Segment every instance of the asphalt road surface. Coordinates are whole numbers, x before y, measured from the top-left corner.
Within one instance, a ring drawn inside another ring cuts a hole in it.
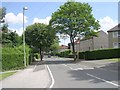
[[[118,83],[118,70],[113,68],[114,69],[109,68],[111,69],[108,68],[109,65],[110,67],[111,63],[106,64],[102,63],[102,65],[99,61],[94,63],[94,61],[89,61],[91,62],[86,61],[77,63],[74,63],[72,59],[66,58],[58,58],[53,57],[49,58],[46,58],[45,61],[46,64],[50,70],[52,79],[52,83],[51,88],[116,88],[120,87]]]

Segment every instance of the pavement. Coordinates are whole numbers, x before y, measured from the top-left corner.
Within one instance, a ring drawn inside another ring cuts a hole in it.
[[[48,70],[45,64],[44,63],[43,65],[44,61],[41,62],[37,61],[33,63],[31,64],[33,65],[28,66],[26,69],[19,71],[13,75],[1,81],[0,80],[0,85],[2,82],[2,88],[45,88],[47,87],[48,89],[51,83],[51,78],[50,78]]]

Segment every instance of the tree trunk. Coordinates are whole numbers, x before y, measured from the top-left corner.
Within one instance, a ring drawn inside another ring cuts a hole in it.
[[[42,50],[40,48],[40,59],[42,62],[43,55],[42,54]]]
[[[75,49],[74,38],[70,37],[70,39],[72,46],[73,53],[74,59],[74,61],[77,59]]]

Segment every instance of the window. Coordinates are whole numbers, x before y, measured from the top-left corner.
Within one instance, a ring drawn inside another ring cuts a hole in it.
[[[120,49],[120,43],[119,41],[118,46]]]
[[[113,44],[113,48],[118,48],[118,42],[114,42]]]
[[[120,38],[120,31],[118,31],[118,38]]]
[[[117,32],[113,32],[113,38],[118,38],[118,32],[116,31]]]

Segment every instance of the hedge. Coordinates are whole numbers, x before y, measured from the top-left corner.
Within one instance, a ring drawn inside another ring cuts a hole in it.
[[[24,58],[23,47],[19,47],[13,48],[4,47],[3,49],[2,47],[2,69],[3,71],[6,70],[19,69],[24,68]],[[27,46],[26,48],[26,62],[27,66],[30,62],[29,59],[30,61],[29,56],[30,51],[29,53],[30,50]]]
[[[24,54],[15,54],[11,53],[7,54],[3,53],[5,54],[2,54],[2,69],[3,71],[6,70],[19,69],[24,67]]]
[[[82,59],[90,60],[101,59],[105,59],[116,58],[120,58],[120,53],[119,55],[120,49],[120,48],[116,48],[114,49],[104,49],[91,51],[79,52],[79,58]]]
[[[71,50],[68,50],[61,52],[58,54],[57,55],[61,57],[68,57],[71,52]]]

